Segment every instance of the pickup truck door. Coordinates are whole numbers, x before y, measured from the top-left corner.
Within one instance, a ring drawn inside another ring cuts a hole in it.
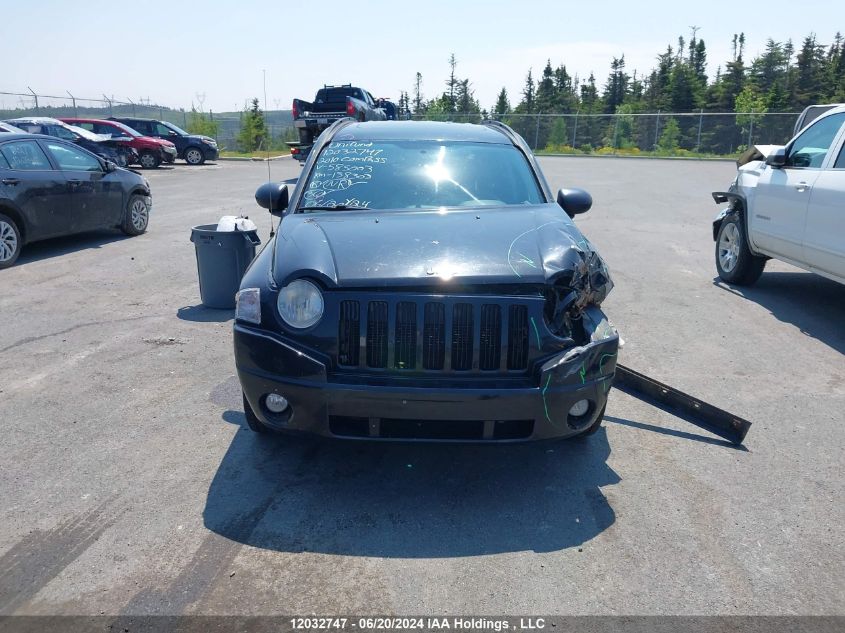
[[[767,254],[778,256],[801,263],[804,258],[803,244],[810,194],[821,172],[821,168],[845,119],[845,113],[839,113],[820,119],[807,128],[787,146],[786,164],[779,168],[765,166],[758,181],[754,198],[750,206],[748,219],[752,244]]]
[[[808,265],[822,272],[845,278],[845,127],[844,125],[835,151],[830,158],[826,168],[821,171],[812,190],[809,202],[804,240],[804,259]]]

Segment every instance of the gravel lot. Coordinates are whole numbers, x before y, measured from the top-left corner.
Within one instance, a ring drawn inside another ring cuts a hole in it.
[[[611,266],[617,286],[604,307],[627,340],[621,362],[753,421],[743,451],[621,393],[612,392],[604,428],[588,441],[514,447],[387,445],[260,438],[245,429],[231,350],[232,313],[201,308],[189,228],[235,212],[250,213],[266,242],[270,217],[253,203],[253,192],[267,177],[267,163],[232,162],[147,172],[155,199],[150,231],[137,239],[103,231],[29,246],[15,268],[0,272],[0,421],[0,614],[544,613],[549,614],[840,614],[845,613],[843,467],[845,392],[845,287],[776,262],[755,287],[739,291],[716,283],[710,220],[717,210],[708,192],[726,187],[734,171],[732,163],[584,158],[545,158],[540,161],[552,186],[583,186],[594,194],[594,210],[577,220]],[[271,163],[274,180],[296,177],[299,165],[285,159]]]

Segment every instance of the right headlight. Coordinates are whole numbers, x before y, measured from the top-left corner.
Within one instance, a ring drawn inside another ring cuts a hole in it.
[[[284,322],[294,328],[303,329],[310,327],[317,323],[323,315],[324,305],[322,294],[317,286],[310,282],[300,278],[283,287],[279,293],[277,304],[279,313]]]

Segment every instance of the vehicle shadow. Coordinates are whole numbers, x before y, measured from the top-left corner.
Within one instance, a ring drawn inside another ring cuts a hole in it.
[[[177,317],[181,320],[206,323],[215,322],[220,323],[232,320],[234,317],[234,309],[221,309],[209,308],[201,304],[190,306],[186,306],[182,307],[177,310]]]
[[[35,262],[81,250],[99,248],[107,244],[130,238],[131,237],[115,230],[104,229],[49,239],[28,244],[24,247],[15,265],[19,266],[23,264]]]
[[[606,463],[610,449],[604,429],[584,440],[523,445],[491,446],[434,444],[392,444],[258,435],[246,429],[242,411],[230,410],[223,413],[223,420],[240,426],[210,486],[203,515],[205,527],[222,536],[254,547],[287,552],[313,552],[361,556],[413,558],[470,556],[530,550],[543,553],[577,546],[595,537],[615,522],[615,514],[600,488],[621,481]]]
[[[714,285],[726,291],[755,302],[769,310],[771,314],[781,321],[795,325],[803,333],[816,339],[841,353],[845,353],[845,330],[842,325],[845,320],[845,286],[831,280],[809,272],[765,272],[756,284],[749,287],[734,287],[726,285],[718,277],[714,279]]]

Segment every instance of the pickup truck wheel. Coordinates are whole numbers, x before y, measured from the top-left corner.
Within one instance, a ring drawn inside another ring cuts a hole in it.
[[[184,154],[184,158],[187,163],[191,165],[200,165],[205,162],[205,158],[203,152],[199,148],[191,147],[186,150]]]
[[[149,208],[144,196],[138,194],[134,194],[129,198],[120,227],[125,234],[132,236],[136,236],[145,232],[147,228],[149,219]]]
[[[759,279],[765,267],[766,258],[753,255],[749,248],[744,232],[744,228],[738,216],[734,215],[723,220],[717,235],[715,254],[717,270],[720,278],[727,283],[738,285],[751,285]]]
[[[22,246],[22,241],[19,229],[14,221],[4,214],[0,214],[0,269],[7,268],[13,265],[19,256]]]
[[[157,168],[160,164],[160,158],[156,154],[148,150],[141,153],[139,160],[141,166],[146,169]]]
[[[248,427],[254,432],[261,434],[267,434],[272,433],[272,429],[263,423],[255,414],[244,394],[242,392],[243,407],[246,420]]]

